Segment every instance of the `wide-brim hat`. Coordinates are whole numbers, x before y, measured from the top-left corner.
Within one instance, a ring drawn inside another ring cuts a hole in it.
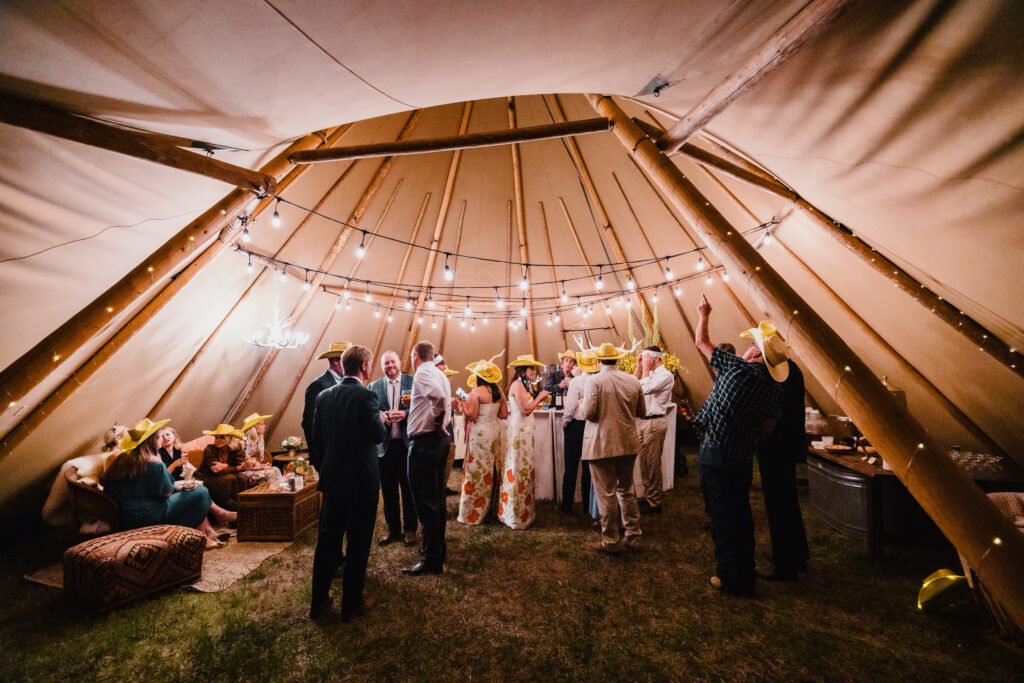
[[[595,358],[598,360],[617,360],[622,358],[625,354],[624,352],[609,342],[603,342],[600,346],[594,353]]]
[[[329,349],[321,353],[317,358],[317,360],[327,359],[337,357],[341,357],[342,353],[352,344],[349,342],[344,341],[340,342],[331,342]]]
[[[788,354],[789,350],[789,345],[780,334],[774,324],[764,319],[758,326],[744,331],[739,335],[744,338],[752,339],[759,349],[772,379],[778,382],[784,382],[788,378],[789,372]]]
[[[532,354],[519,355],[516,360],[508,364],[507,368],[527,367],[531,366],[539,368],[546,368],[545,364],[535,360]]]
[[[476,387],[478,375],[482,380],[492,384],[496,384],[500,382],[502,378],[502,374],[500,368],[495,364],[486,360],[480,360],[465,367],[471,374],[467,381],[467,385],[471,387]]]
[[[245,418],[242,428],[240,430],[243,434],[260,422],[272,417],[272,415],[261,415],[257,413],[254,413]]]
[[[936,609],[949,604],[969,594],[970,587],[965,576],[958,575],[948,569],[941,569],[926,577],[919,592],[917,605],[920,610]]]
[[[202,434],[213,436],[232,436],[238,438],[243,438],[244,434],[229,424],[221,423],[213,430],[204,430]]]
[[[170,419],[166,419],[154,422],[147,418],[143,418],[133,427],[128,429],[117,446],[123,451],[131,451],[145,441],[162,427],[170,421]]]
[[[563,353],[559,353],[558,356],[559,361],[567,357],[573,359],[574,361],[578,361],[577,354],[572,349],[568,349]]]
[[[585,373],[596,373],[599,369],[599,365],[597,358],[593,352],[587,351],[579,353],[576,357],[577,366]]]
[[[447,368],[443,370],[444,374],[449,377],[459,374],[459,371],[448,368]]]

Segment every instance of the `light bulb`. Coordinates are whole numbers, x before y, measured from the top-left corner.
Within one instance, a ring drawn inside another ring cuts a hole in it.
[[[657,291],[655,291],[652,296],[652,301],[655,303],[657,303],[659,298],[658,295]]]
[[[309,281],[308,276],[308,270],[304,278],[303,286],[303,290],[305,291],[309,291],[311,284]]]
[[[247,266],[247,273],[251,275],[254,271],[254,267],[250,256]]]
[[[335,306],[336,310],[340,310],[342,306],[342,302],[341,297],[337,298]]]
[[[432,295],[428,295],[428,298],[427,303],[428,307],[432,309],[435,307],[435,303],[432,297]]]
[[[371,295],[368,289],[367,289],[364,296],[364,299],[367,303],[371,301]]]
[[[279,212],[276,206],[271,220],[271,222],[273,227],[277,228],[281,226],[281,220]]]
[[[696,266],[696,270],[698,271],[702,271],[704,270],[706,266],[702,256],[699,256]]]
[[[595,283],[595,288],[598,290],[602,290],[604,285],[603,278],[603,276],[599,274],[599,275]]]
[[[357,258],[363,258],[366,252],[365,245],[362,241],[357,248],[355,254]]]
[[[466,320],[464,317],[460,322],[460,326],[464,328],[466,327]]]
[[[670,281],[675,278],[671,270],[668,266],[666,266],[665,271],[665,279],[666,281]]]
[[[560,321],[560,315],[556,312],[554,316],[554,322],[557,323]]]
[[[454,280],[454,275],[452,270],[447,262],[447,254],[446,256],[446,260],[443,275],[445,280],[450,281]]]
[[[727,282],[731,279],[727,271],[723,271],[722,276],[723,281]]]
[[[475,327],[475,322],[471,322],[470,326],[470,330],[471,332],[475,332],[476,326]]]
[[[546,325],[550,327],[551,326],[553,325],[553,321],[552,317],[548,316],[550,317],[546,320]]]
[[[422,324],[423,322],[423,317],[421,316],[420,315],[417,319],[417,324]]]
[[[625,301],[625,306],[627,309],[631,308],[631,299],[628,299],[628,297]]]
[[[387,317],[387,321],[390,322],[393,320],[393,317],[391,313],[389,313]]]
[[[452,314],[451,311],[448,311],[447,314],[447,319],[451,319],[452,318]]]
[[[484,325],[487,325],[489,319],[485,316],[481,318]]]
[[[627,277],[627,287],[630,291],[631,290],[635,289],[635,282],[632,277],[631,275]]]
[[[411,297],[407,297],[407,298],[404,305],[407,310],[411,309],[413,304],[412,303]]]
[[[709,273],[706,278],[705,283],[710,286],[713,282],[710,273]]]
[[[285,267],[284,269],[283,267],[280,273],[280,281],[284,282],[287,278],[286,271]]]
[[[772,240],[772,234],[769,228],[765,233],[764,237],[762,241],[762,245],[766,246],[770,244]]]
[[[610,305],[606,304],[605,309],[605,311],[607,315],[611,315],[612,311],[612,309]]]
[[[510,318],[508,325],[510,328],[515,329],[515,321],[511,319]]]
[[[623,304],[623,300],[621,296],[617,298],[616,298],[615,302],[617,306],[621,307]]]
[[[466,305],[464,309],[464,313],[467,317],[471,315],[472,311],[468,295]]]
[[[581,313],[581,305],[579,301],[578,299],[575,309],[575,310],[576,315]]]
[[[527,313],[527,310],[525,304],[525,300],[524,300],[521,306],[519,313],[521,317],[526,317]]]
[[[347,300],[351,297],[350,292],[347,285],[343,293],[343,297]]]
[[[568,297],[563,284],[563,287],[561,293],[561,302],[563,303],[567,303],[568,301]]]
[[[251,241],[251,237],[247,227],[243,229],[242,240],[242,241],[246,243],[250,243]]]
[[[524,273],[524,275],[520,282],[520,287],[522,291],[527,291],[529,288],[529,284],[527,276]]]
[[[674,295],[678,298],[682,293],[682,289],[681,291],[680,287],[676,286],[673,291]]]
[[[381,314],[379,307],[375,312],[374,314],[376,318],[380,318]]]
[[[436,319],[432,319],[432,329],[436,329],[437,328]]]
[[[499,310],[504,308],[504,302],[500,295],[496,297],[496,306]]]
[[[350,311],[351,310],[351,306],[350,302],[346,302],[345,309],[346,311]]]

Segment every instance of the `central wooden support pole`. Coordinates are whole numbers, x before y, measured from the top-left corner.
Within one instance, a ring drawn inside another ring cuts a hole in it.
[[[762,45],[751,58],[724,81],[709,92],[704,98],[679,120],[675,126],[658,140],[658,147],[670,154],[679,150],[695,133],[699,131],[713,118],[764,78],[769,73],[812,38],[822,32],[836,20],[856,0],[811,0],[802,10]]]
[[[296,153],[290,159],[295,163],[302,164],[385,156],[394,156],[440,152],[492,146],[502,146],[524,142],[572,136],[607,131],[610,127],[608,120],[601,118],[591,119],[507,130],[478,133],[433,139],[359,145],[334,149]]]
[[[1024,538],[934,439],[900,406],[871,370],[740,234],[608,96],[587,95],[596,112],[613,120],[615,136],[687,220],[695,225],[710,250],[717,255],[733,276],[744,282],[752,299],[798,350],[809,371],[827,387],[834,387],[834,397],[867,435],[919,503],[961,553],[1019,627],[1024,627],[1024,588],[1019,579],[1019,568],[1024,566]]]
[[[521,277],[528,277],[529,256],[527,242],[527,237],[520,151],[518,143],[511,146],[511,154],[514,188],[514,198],[515,214],[519,243],[520,260],[523,264],[521,271]],[[536,339],[536,327],[533,315],[532,292],[529,288],[524,292],[527,314],[527,329],[530,352],[536,359],[538,354]],[[508,107],[508,119],[510,129],[515,130],[517,125],[517,118],[514,98],[509,97],[507,101]]]

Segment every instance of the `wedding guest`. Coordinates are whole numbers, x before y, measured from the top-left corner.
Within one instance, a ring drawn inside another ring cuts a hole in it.
[[[515,371],[515,378],[509,390],[510,414],[507,436],[507,446],[504,469],[501,475],[501,489],[498,511],[500,520],[512,529],[525,529],[535,521],[535,429],[533,413],[550,394],[547,390],[536,391],[538,370],[546,366],[533,358],[532,354],[520,356],[507,366]]]
[[[112,427],[105,432],[104,437],[104,445],[102,449],[105,452],[111,452],[118,449],[120,441],[129,428],[125,425],[115,423]]]
[[[183,472],[189,460],[182,453],[181,442],[175,429],[169,426],[164,426],[158,430],[157,435],[158,455],[172,477],[174,481],[180,481],[184,479]]]
[[[384,440],[387,430],[381,417],[376,393],[364,387],[372,370],[372,352],[364,346],[352,345],[345,350],[341,360],[344,376],[341,383],[322,392],[317,396],[312,427],[318,447],[323,449],[320,477],[317,487],[324,497],[313,564],[310,619],[326,617],[331,609],[330,584],[340,563],[343,541],[348,541],[342,579],[341,620],[348,621],[368,610],[376,601],[363,598],[366,570],[375,523],[380,485],[378,455],[378,446]]]
[[[576,364],[576,354],[571,349],[567,349],[564,353],[558,353],[559,363],[559,367],[549,375],[547,383],[542,387],[554,397],[565,397],[572,375],[572,371]]]
[[[785,344],[768,321],[749,331],[756,342],[740,357],[726,353],[711,343],[708,331],[711,306],[703,294],[698,308],[699,318],[695,334],[695,345],[710,361],[710,368],[717,372],[710,395],[695,419],[706,431],[699,447],[698,460],[701,488],[709,518],[716,561],[716,573],[710,581],[713,588],[737,595],[752,595],[755,587],[754,526],[749,499],[749,491],[752,479],[752,461],[760,439],[773,428],[782,400],[781,383],[789,376]]]
[[[125,434],[119,444],[121,452],[107,469],[102,478],[105,492],[118,503],[122,529],[132,529],[157,524],[172,524],[196,528],[203,532],[207,539],[206,549],[215,549],[226,545],[226,539],[222,540],[209,522],[208,515],[212,515],[217,523],[226,524],[235,520],[237,515],[212,504],[208,490],[203,485],[188,489],[185,482],[175,483],[158,455],[158,432],[169,420],[154,422],[144,418]]]
[[[246,417],[240,432],[244,435],[240,444],[243,454],[243,458],[239,472],[246,484],[245,488],[249,488],[263,481],[267,477],[272,466],[270,462],[272,458],[266,450],[264,437],[267,429],[266,420],[273,415],[261,415],[257,412]]]
[[[413,377],[401,372],[401,364],[398,354],[390,349],[381,355],[381,366],[384,376],[370,384],[368,388],[376,393],[383,422],[388,430],[379,448],[380,482],[387,533],[378,540],[379,545],[386,545],[401,538],[404,529],[404,543],[410,546],[416,542],[417,519],[408,478],[408,447],[407,406],[402,405],[402,395],[412,391]]]
[[[617,368],[616,363],[624,354],[611,343],[603,343],[595,354],[602,366],[599,372],[587,380],[580,415],[587,420],[584,436],[583,459],[589,461],[600,514],[602,541],[595,549],[614,555],[621,554],[623,550],[638,550],[641,535],[640,516],[633,487],[633,472],[639,444],[634,418],[644,416],[646,408],[639,380]],[[625,549],[619,537],[620,516],[625,526]]]
[[[564,469],[559,510],[566,513],[571,513],[575,496],[577,475],[579,471],[582,508],[585,513],[590,509],[592,485],[590,467],[587,462],[581,462],[586,421],[580,417],[579,412],[585,386],[590,375],[598,371],[597,359],[592,352],[582,352],[576,355],[574,362],[578,363],[572,370],[574,375],[569,382],[565,397],[565,402],[562,421],[564,437]]]
[[[502,376],[500,368],[491,361],[481,360],[466,367],[471,373],[467,383],[472,389],[463,405],[463,414],[466,420],[467,445],[463,468],[463,481],[459,508],[458,521],[464,524],[476,525],[482,523],[489,510],[495,478],[495,463],[503,460],[504,421],[509,415],[508,405],[504,395],[498,386]],[[497,471],[504,471],[500,462]]]
[[[213,430],[204,430],[203,435],[214,436],[214,441],[204,449],[202,463],[196,474],[208,489],[213,500],[226,509],[233,510],[237,507],[237,494],[248,487],[240,472],[245,457],[241,447],[237,445],[236,440],[242,438],[242,433],[235,429],[231,425],[221,423]]]
[[[640,463],[641,475],[644,487],[644,498],[638,502],[641,513],[661,513],[663,488],[662,469],[662,456],[667,430],[667,414],[672,401],[672,390],[675,378],[662,363],[662,350],[657,346],[649,346],[639,356],[635,373],[640,381],[647,413],[638,424],[638,434],[641,442]]]
[[[317,360],[328,360],[328,367],[326,371],[309,384],[305,391],[304,398],[304,405],[301,424],[310,456],[310,461],[318,471],[321,466],[318,455],[321,451],[315,447],[315,436],[312,427],[316,399],[320,392],[341,382],[342,376],[341,358],[342,354],[350,344],[350,342],[331,342],[329,348],[317,356]]]
[[[445,488],[445,496],[459,495],[459,491],[448,486],[456,452],[454,440],[455,425],[454,418],[457,411],[461,411],[461,399],[453,395],[451,402],[449,420],[445,429],[448,446],[444,476]],[[436,365],[451,382],[451,377],[459,372],[448,368],[442,354],[436,354],[434,360]]]

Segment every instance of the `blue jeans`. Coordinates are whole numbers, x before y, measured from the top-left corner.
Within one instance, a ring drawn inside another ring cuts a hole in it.
[[[749,492],[752,480],[752,461],[731,459],[717,447],[705,439],[701,444],[698,459],[701,489],[710,521],[716,561],[716,574],[727,592],[738,594],[749,594],[753,592],[755,581],[755,550],[754,527],[749,498]]]

